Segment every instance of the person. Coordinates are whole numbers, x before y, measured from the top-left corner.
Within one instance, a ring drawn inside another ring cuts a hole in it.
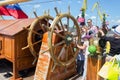
[[[101,33],[100,40],[99,44],[102,45],[102,43],[108,41],[110,42],[110,51],[106,57],[106,61],[110,61],[111,59],[116,58],[118,60],[120,60],[120,44],[119,46],[120,42],[120,25],[115,25],[117,26],[113,26],[111,31],[113,32],[113,36],[106,36],[104,32],[101,30],[100,31],[99,29],[100,35]],[[102,42],[102,41],[103,41],[104,42]]]
[[[77,69],[76,67],[77,71],[77,74],[81,76],[83,75],[84,67],[84,62],[85,58],[83,52],[83,50],[80,50],[77,57]]]
[[[114,57],[119,63],[120,61],[120,53],[119,55],[115,55]]]
[[[79,76],[82,76],[83,75],[84,67],[84,63],[85,57],[83,53],[83,50],[80,50],[77,56],[77,65],[76,69]],[[86,31],[87,31],[86,27],[83,27],[82,25],[80,32],[81,30],[81,38],[82,36],[81,41],[81,45],[83,45],[84,40],[82,38],[86,35]]]
[[[96,36],[97,32],[98,34],[98,28],[92,24],[92,19],[88,19],[87,22],[89,30],[89,35],[91,35],[92,33],[93,37]]]
[[[105,34],[107,34],[108,30],[109,30],[106,24],[102,24],[102,29]]]
[[[84,65],[85,57],[83,53],[83,50],[80,50],[77,57],[77,65],[76,69],[79,76],[82,76],[84,71]],[[81,17],[79,17],[78,15],[77,20],[80,24],[80,28],[81,38],[82,36],[81,41],[81,45],[83,45],[84,41],[82,38],[87,34],[87,28],[85,24],[85,19]]]
[[[83,50],[83,54],[85,57],[84,65],[84,69],[83,73],[82,80],[86,80],[86,76],[87,72],[86,74],[87,70],[87,62],[89,51],[88,52],[89,43],[89,39],[92,37],[90,35],[86,35],[82,38],[84,41],[84,42],[82,46],[81,47],[78,43],[77,47],[81,50]]]

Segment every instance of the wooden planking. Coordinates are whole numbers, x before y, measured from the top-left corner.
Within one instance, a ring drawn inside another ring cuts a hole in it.
[[[1,35],[0,37],[0,42],[1,40],[0,49],[0,55],[4,55],[3,51],[4,45],[3,46],[4,40],[4,39]]]
[[[0,20],[0,31],[1,31],[6,28],[14,24],[20,20]]]
[[[5,37],[4,40],[4,55],[8,58],[12,60],[13,59],[14,49],[14,39],[8,38],[10,37]]]
[[[49,69],[51,59],[49,51],[44,53],[45,54],[41,54],[41,52],[45,50],[45,48],[42,48],[43,47],[45,46],[47,49],[48,47],[47,43],[42,42],[42,44],[41,49],[39,53],[39,56],[36,69],[35,73],[34,80],[47,80],[48,69]]]
[[[15,36],[15,47],[16,53],[16,57],[19,58],[30,56],[32,56],[31,52],[30,52],[29,48],[28,48],[24,50],[21,49],[26,46],[27,46],[27,41],[28,31],[27,30],[23,30],[22,32],[16,35]]]
[[[99,76],[97,74],[99,70],[103,64],[104,63],[104,59],[105,58],[101,57],[102,58],[98,57],[98,55],[94,55],[96,56],[88,56],[87,70],[87,79],[85,80],[104,80]]]
[[[14,24],[11,23],[11,24],[10,23],[8,27],[4,26],[4,27],[7,27],[1,30],[0,32],[0,34],[8,35],[8,36],[12,36],[22,31],[23,30],[23,27],[27,27],[30,26],[30,24],[33,22],[34,19],[19,19],[19,20],[17,20],[17,21],[16,20],[13,20]],[[7,21],[6,22],[7,22]],[[16,21],[16,22],[15,22]]]
[[[27,38],[28,34],[26,33],[29,31],[23,30],[23,31],[15,36],[15,57],[17,61],[16,64],[17,62],[17,68],[20,70],[26,69],[32,67],[36,65],[34,64],[33,66],[32,63],[34,60],[34,58],[31,53],[29,49],[30,48],[28,48],[24,50],[21,49],[27,45]],[[22,36],[22,37],[21,38],[21,36]]]

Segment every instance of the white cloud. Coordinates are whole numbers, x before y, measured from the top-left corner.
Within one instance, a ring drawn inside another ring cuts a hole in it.
[[[86,14],[84,15],[87,17],[90,15]]]
[[[120,19],[115,22],[118,24],[120,24]]]
[[[41,7],[39,6],[41,5],[37,4],[35,6],[34,4],[33,11],[35,11],[36,13],[37,8]]]
[[[60,4],[62,4],[62,1],[56,1]],[[56,3],[55,2],[55,4],[56,4]]]
[[[81,17],[81,14],[77,15],[80,17]]]
[[[78,1],[78,3],[81,3],[81,1]]]
[[[92,19],[96,19],[96,16],[91,16],[90,18]]]
[[[115,22],[115,20],[111,20],[111,22]]]
[[[40,4],[37,4],[35,5],[34,6],[35,9],[40,7]]]
[[[116,18],[120,18],[120,16],[115,16]]]
[[[120,24],[120,19],[116,20],[112,20],[110,21],[111,23]]]
[[[86,14],[85,13],[85,17],[88,17],[90,15]],[[81,17],[81,13],[80,12],[79,17]]]

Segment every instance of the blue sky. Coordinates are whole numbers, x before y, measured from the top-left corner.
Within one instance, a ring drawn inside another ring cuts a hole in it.
[[[54,0],[30,0],[32,1],[21,3],[20,4],[20,5],[22,9],[30,18],[34,18],[35,17],[33,13],[33,11],[37,11],[36,12],[38,16],[42,16],[43,15],[45,10],[47,11],[49,8],[50,12],[50,15],[54,17],[56,16],[56,14],[54,10],[54,7],[57,7],[59,11],[62,11],[60,12],[64,13],[68,12],[68,7],[70,4],[70,9],[71,15],[75,16],[74,17],[78,16],[81,12],[80,9],[82,6],[83,0],[58,0],[60,1]],[[95,25],[96,25],[100,26],[101,22],[99,19],[99,16],[97,19],[97,11],[95,10],[92,12],[91,10],[93,6],[94,3],[98,1],[102,10],[101,11],[106,13],[110,16],[107,17],[107,21],[109,21],[110,27],[113,25],[120,24],[120,0],[88,0],[87,4],[88,3],[87,7],[88,6],[86,13],[86,21],[89,18],[93,19],[94,26]],[[4,17],[7,19],[11,19],[11,17],[7,18],[9,17]]]

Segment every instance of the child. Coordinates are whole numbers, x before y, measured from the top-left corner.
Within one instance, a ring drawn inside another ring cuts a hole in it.
[[[83,55],[85,56],[85,60],[84,63],[85,61],[84,66],[84,70],[82,80],[86,80],[86,76],[87,68],[87,58],[89,57],[87,57],[89,53],[88,49],[89,45],[89,39],[92,37],[89,35],[85,35],[83,38],[84,42],[82,46],[78,45],[76,46],[80,49],[83,50]]]
[[[82,50],[80,50],[79,54],[78,52],[77,61],[77,72],[80,76],[83,75],[84,67],[84,62],[85,58]]]

